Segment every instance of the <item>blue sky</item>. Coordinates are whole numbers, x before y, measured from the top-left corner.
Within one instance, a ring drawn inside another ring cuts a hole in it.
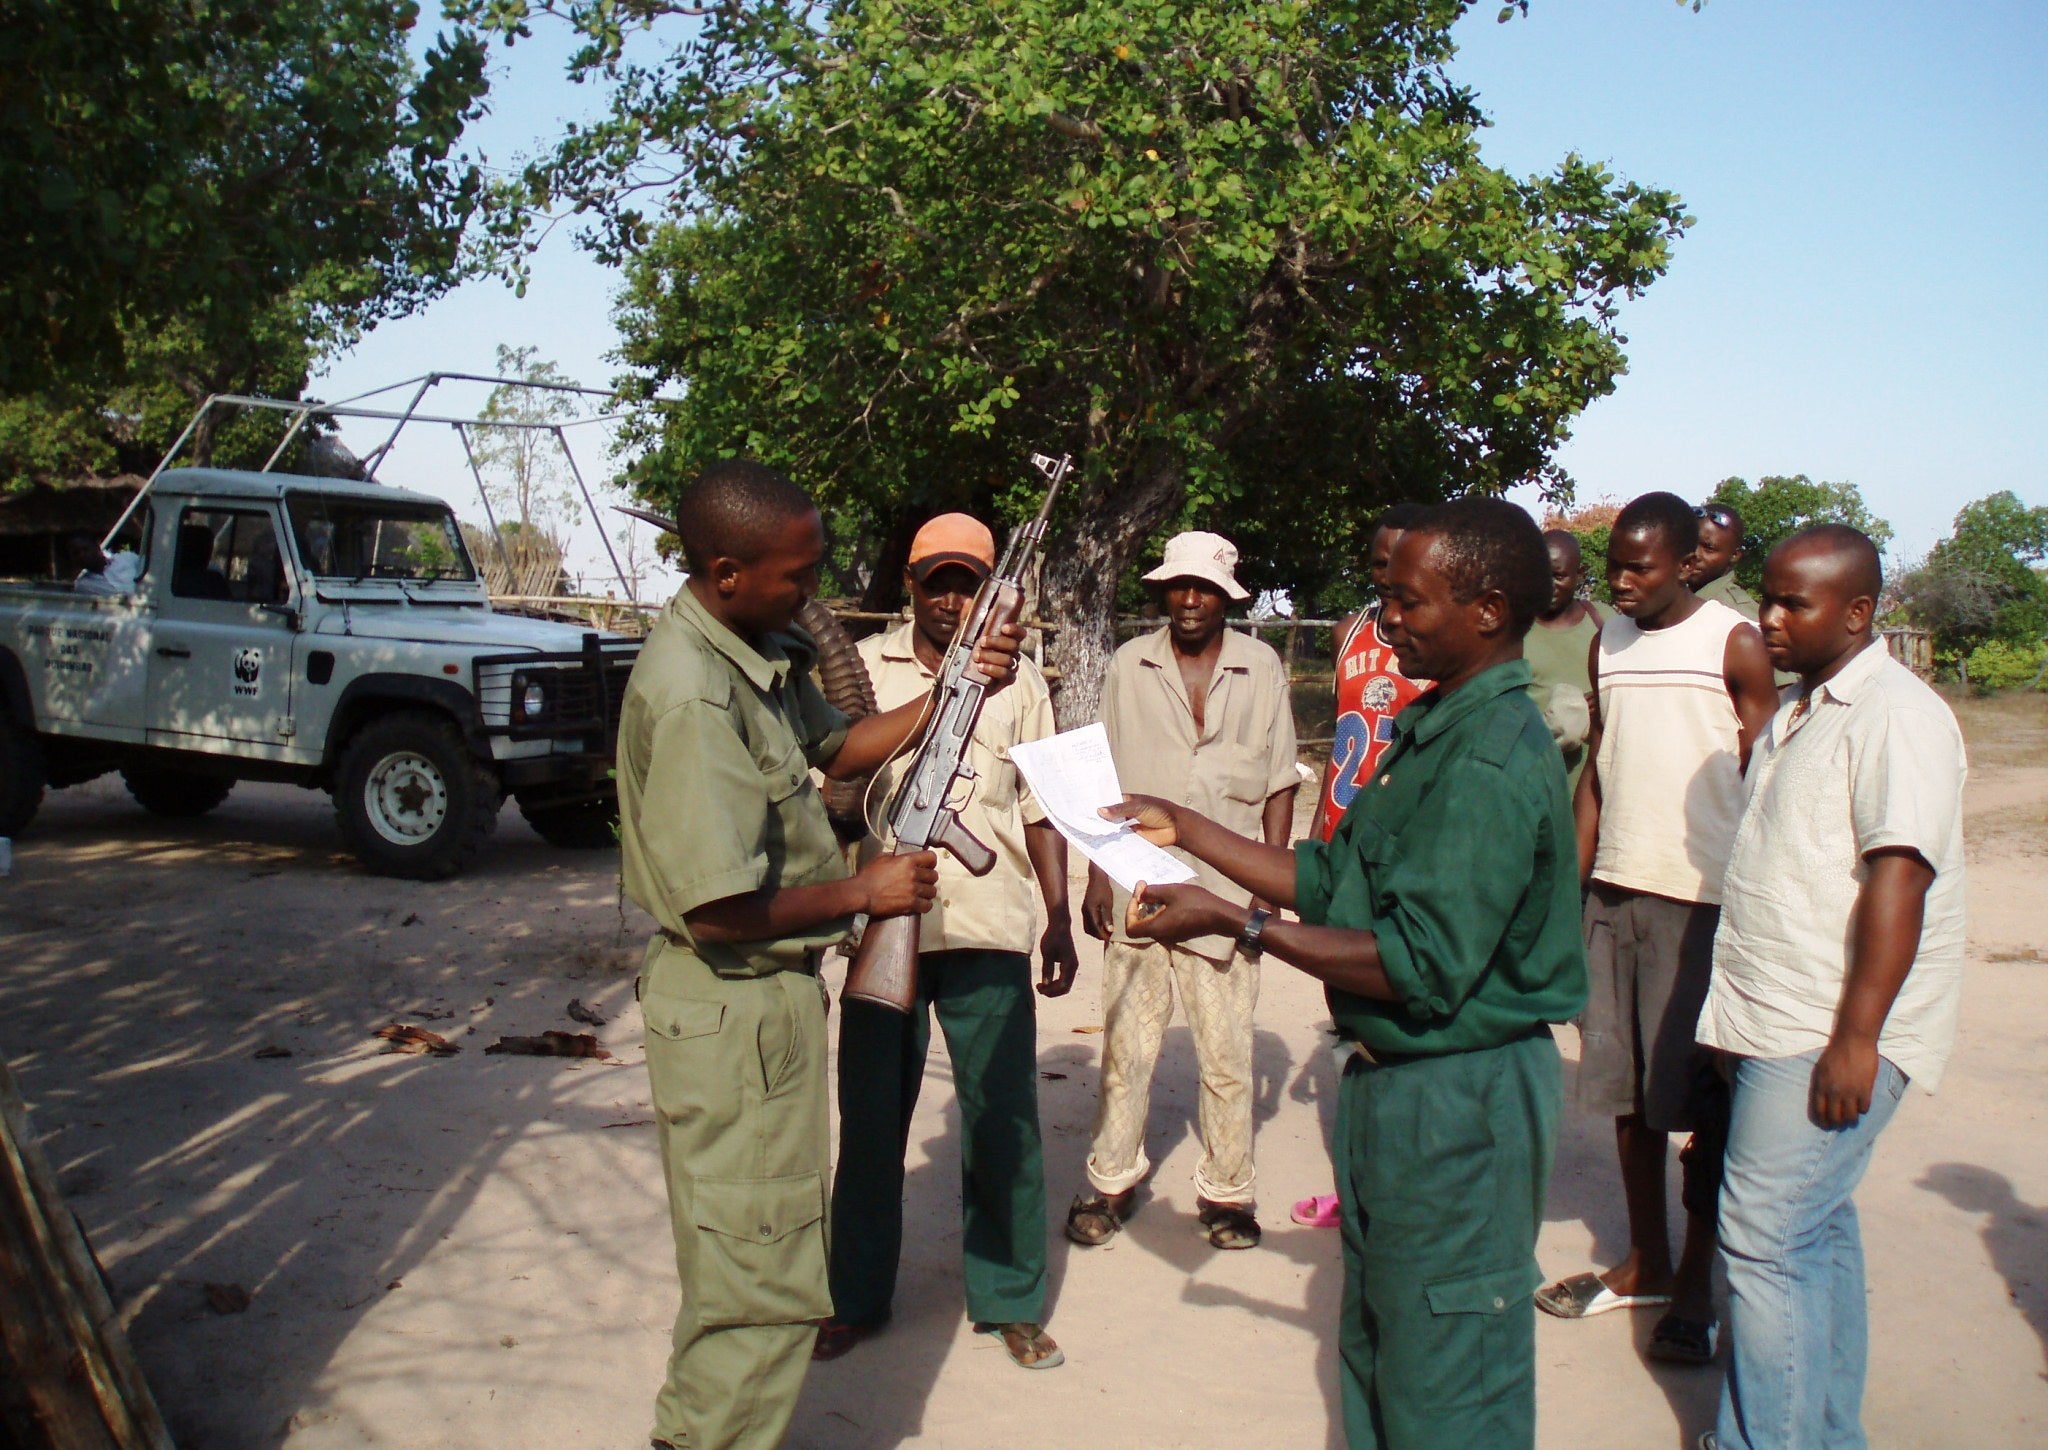
[[[1545,171],[1570,151],[1607,162],[1620,176],[1677,190],[1696,219],[1663,279],[1621,312],[1631,369],[1613,395],[1592,405],[1560,456],[1586,501],[1664,488],[1702,498],[1721,477],[1790,473],[1853,481],[1896,530],[1895,560],[1923,555],[1963,503],[2003,487],[2048,504],[2048,288],[2034,278],[2048,229],[2048,5],[2026,0],[1937,5],[1896,0],[1711,0],[1699,14],[1666,0],[1534,0],[1530,16],[1496,24],[1497,4],[1481,3],[1460,25],[1456,74],[1495,122],[1482,143],[1489,160],[1514,172]],[[608,378],[613,278],[558,233],[541,252],[525,299],[490,281],[467,284],[414,317],[378,328],[314,387],[330,398],[432,369],[489,371],[495,343],[533,344],[585,383]],[[561,47],[545,35],[500,58],[491,117],[474,134],[494,164],[505,164],[595,105],[597,96],[560,78]],[[476,513],[459,452],[445,432],[400,448],[384,477],[445,494]],[[604,463],[594,446],[583,453],[586,470]],[[451,394],[451,409],[481,401]]]

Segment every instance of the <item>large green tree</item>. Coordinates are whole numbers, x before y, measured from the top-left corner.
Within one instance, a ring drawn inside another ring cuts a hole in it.
[[[119,364],[104,375],[68,380],[34,393],[0,397],[0,492],[90,475],[148,472],[191,420],[198,404],[211,393],[234,392],[296,398],[304,388],[320,348],[308,310],[289,301],[251,317],[240,337],[207,343],[196,325],[176,318],[125,334]],[[195,429],[183,461],[257,467],[270,455],[288,423],[282,414],[216,410]]]
[[[2042,567],[2048,560],[2048,506],[2027,506],[2009,489],[1966,504],[1956,515],[1951,535],[1937,543],[1921,567],[1902,580],[1902,595],[1909,617],[1932,633],[1941,658],[1954,662],[1989,640],[2023,646],[2036,645],[2048,632],[2048,578]]]
[[[484,46],[474,35],[454,30],[435,39],[416,62],[407,44],[419,10],[414,0],[0,0],[0,233],[8,243],[0,278],[0,392],[10,396],[108,385],[148,337],[173,326],[200,356],[231,357],[252,333],[292,312],[307,338],[336,334],[417,304],[451,277],[464,228],[482,193],[478,167],[458,152],[459,137],[484,96]]]
[[[663,498],[709,458],[742,451],[782,466],[811,488],[888,581],[915,521],[942,506],[1016,519],[1036,496],[1021,463],[1028,450],[1073,451],[1079,470],[1049,552],[1044,586],[1069,708],[1090,713],[1107,659],[1118,580],[1164,529],[1247,519],[1264,552],[1248,565],[1270,583],[1343,575],[1365,517],[1384,500],[1564,481],[1551,460],[1573,417],[1624,370],[1616,304],[1660,276],[1686,219],[1673,194],[1626,183],[1575,155],[1544,176],[1515,177],[1482,161],[1478,101],[1446,74],[1462,0],[996,0],[974,6],[914,0],[711,7],[587,0],[477,0],[483,19],[516,31],[539,9],[571,20],[589,40],[578,67],[617,85],[618,109],[528,174],[526,205],[596,214],[600,249],[628,260],[624,355],[647,387],[679,379],[685,396],[651,429],[639,483]],[[627,44],[627,19],[678,27],[645,64]]]
[[[1732,507],[1744,521],[1745,554],[1735,567],[1737,581],[1754,596],[1761,591],[1763,565],[1771,549],[1799,529],[1822,523],[1841,523],[1865,532],[1882,551],[1894,534],[1889,522],[1870,511],[1853,481],[1815,482],[1803,474],[1762,476],[1754,485],[1739,477],[1724,478],[1707,501]]]

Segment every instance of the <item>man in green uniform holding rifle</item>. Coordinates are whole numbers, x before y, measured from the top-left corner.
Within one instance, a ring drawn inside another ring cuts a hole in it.
[[[1534,1250],[1560,1115],[1560,1067],[1549,1024],[1570,1019],[1586,999],[1575,840],[1560,756],[1528,691],[1522,639],[1550,593],[1548,555],[1534,521],[1506,501],[1467,498],[1430,510],[1401,537],[1393,556],[1380,623],[1406,674],[1435,684],[1396,718],[1396,740],[1327,843],[1306,841],[1284,850],[1238,836],[1186,808],[1138,796],[1113,809],[1155,843],[1178,845],[1263,899],[1299,912],[1291,922],[1188,885],[1141,887],[1130,906],[1130,934],[1168,941],[1223,932],[1251,956],[1265,951],[1326,983],[1332,1014],[1353,1049],[1341,1082],[1335,1147],[1346,1285],[1339,1326],[1343,1417],[1352,1450],[1534,1445]]]
[[[809,769],[816,764],[835,780],[874,771],[922,724],[927,698],[852,723],[826,701],[809,674],[816,649],[794,618],[815,591],[826,542],[818,510],[796,485],[764,465],[729,458],[713,464],[681,494],[675,522],[690,572],[639,655],[621,710],[618,771],[623,890],[657,922],[637,986],[682,1291],[666,1381],[657,1399],[653,1444],[681,1450],[771,1450],[782,1443],[808,1366],[817,1323],[827,1317],[825,998],[816,967],[858,912],[877,918],[925,912],[937,891],[932,852],[884,856],[850,876]],[[999,686],[1013,675],[1021,629],[979,643],[974,663]]]

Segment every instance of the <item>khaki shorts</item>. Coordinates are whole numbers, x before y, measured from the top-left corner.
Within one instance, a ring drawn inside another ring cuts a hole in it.
[[[1666,1132],[1691,1132],[1712,1116],[1718,1081],[1711,1052],[1696,1043],[1695,1034],[1711,977],[1712,947],[1721,908],[1627,890],[1596,880],[1590,886],[1583,917],[1590,995],[1579,1022],[1582,1046],[1573,1101],[1583,1111],[1609,1116],[1639,1115],[1649,1128]]]

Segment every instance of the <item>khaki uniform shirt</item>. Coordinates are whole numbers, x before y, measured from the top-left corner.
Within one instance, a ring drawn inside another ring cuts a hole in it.
[[[1033,875],[1026,847],[1024,826],[1047,818],[1008,755],[1012,746],[1052,736],[1056,729],[1047,683],[1035,664],[1020,658],[1016,677],[1008,686],[987,698],[970,742],[968,761],[976,778],[956,783],[949,802],[966,829],[996,853],[996,864],[985,877],[975,878],[947,851],[938,851],[939,896],[920,923],[920,953],[975,948],[1029,953],[1034,933]],[[879,709],[887,711],[929,694],[937,679],[916,657],[913,643],[915,624],[909,622],[861,642],[858,649],[872,680]],[[870,798],[878,811],[907,757],[878,776]],[[878,853],[883,844],[870,836],[862,854]]]
[[[1264,805],[1272,795],[1298,787],[1296,736],[1285,666],[1272,648],[1241,632],[1227,628],[1207,698],[1204,727],[1199,738],[1167,628],[1123,644],[1112,660],[1104,683],[1100,710],[1121,784],[1128,793],[1150,795],[1191,807],[1236,833],[1261,841]],[[1205,888],[1238,905],[1251,897],[1220,872],[1175,849]],[[1231,938],[1219,935],[1189,939],[1183,948],[1216,961],[1229,961],[1235,946]],[[1115,940],[1129,941],[1122,927],[1128,894],[1118,889],[1115,902]]]
[[[617,767],[624,890],[666,933],[722,975],[744,977],[811,967],[816,951],[842,938],[850,921],[838,919],[791,938],[739,944],[695,943],[685,915],[703,904],[765,888],[777,889],[843,879],[849,872],[808,768],[832,759],[845,739],[848,719],[826,701],[810,674],[816,650],[808,635],[796,628],[748,642],[714,619],[685,586],[666,607],[637,659],[621,710]]]
[[[1751,623],[1756,623],[1759,616],[1759,606],[1755,598],[1737,582],[1731,570],[1694,592],[1701,598],[1718,601],[1734,609]]]

